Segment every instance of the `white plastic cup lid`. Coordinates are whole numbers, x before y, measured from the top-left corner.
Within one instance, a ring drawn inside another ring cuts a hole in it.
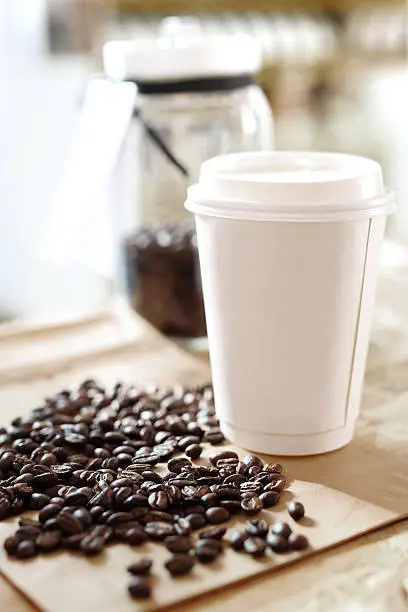
[[[282,151],[231,154],[210,159],[202,165],[198,183],[189,188],[186,208],[193,213],[230,218],[253,220],[311,221],[344,220],[392,213],[395,208],[394,193],[384,188],[381,167],[376,161],[358,156],[336,153]]]

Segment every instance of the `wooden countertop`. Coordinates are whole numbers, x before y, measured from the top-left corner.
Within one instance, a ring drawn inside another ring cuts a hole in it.
[[[285,567],[276,572],[251,580],[245,587],[233,585],[215,593],[204,596],[190,604],[177,605],[177,612],[207,612],[208,608],[214,612],[235,611],[266,612],[276,608],[280,612],[301,610],[324,612],[354,610],[386,610],[396,612],[408,609],[408,519],[305,560],[292,567]],[[392,342],[393,349],[389,352],[389,362],[383,363],[381,357],[384,353],[384,329],[376,335],[376,342],[372,348],[370,366],[368,373],[366,403],[375,405],[374,395],[385,400],[385,410],[394,415],[408,408],[408,352],[400,334],[398,343]],[[34,612],[39,610],[0,573],[0,609],[5,612]],[[117,328],[106,326],[106,335],[119,334],[121,342],[132,340],[126,337],[125,325]],[[96,343],[98,350],[115,351],[114,344],[108,342],[102,347],[100,337],[93,334],[92,341]],[[11,375],[11,370],[0,355],[0,381]],[[401,445],[407,446],[408,430],[401,422],[401,430],[395,431],[395,437],[400,436]],[[62,365],[73,360],[72,343],[68,348],[69,354],[57,356]],[[29,355],[25,367],[32,373],[37,366]],[[10,328],[17,339],[17,345],[23,338],[23,333],[17,328]],[[57,328],[48,331],[48,340],[51,345],[58,332]],[[374,383],[380,376],[385,382],[374,392]],[[7,337],[8,332],[0,329],[0,341]],[[204,353],[200,355],[206,362],[208,358]],[[84,349],[84,339],[80,349]]]

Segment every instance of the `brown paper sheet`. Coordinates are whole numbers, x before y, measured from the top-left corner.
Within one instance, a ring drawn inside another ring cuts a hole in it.
[[[283,460],[289,477],[294,479],[278,507],[262,513],[269,521],[286,515],[285,504],[292,496],[299,497],[306,504],[309,519],[297,529],[307,534],[312,544],[311,554],[395,520],[407,512],[406,437],[398,441],[398,432],[408,419],[406,408],[408,397],[400,396],[389,382],[390,372],[386,371],[378,389],[375,383],[379,362],[375,361],[372,371],[369,367],[365,410],[360,421],[355,440],[345,449],[324,456]],[[135,383],[188,384],[208,380],[210,373],[206,364],[189,356],[164,339],[141,320],[121,310],[89,321],[85,324],[61,326],[43,334],[39,331],[3,333],[0,338],[0,356],[6,356],[9,349],[22,349],[30,357],[17,366],[0,360],[0,421],[7,422],[14,416],[25,413],[46,395],[79,382],[83,377],[94,376],[107,385],[122,380]],[[3,549],[0,555],[0,568],[39,608],[53,612],[72,612],[149,610],[161,608],[261,573],[295,561],[304,556],[298,553],[286,556],[269,556],[261,562],[229,550],[212,566],[197,566],[191,576],[173,580],[169,579],[162,562],[169,554],[160,546],[150,543],[134,550],[120,545],[110,547],[102,556],[91,561],[74,554],[60,553],[21,563],[7,559]],[[154,554],[154,582],[157,586],[153,600],[146,603],[133,603],[126,594],[127,577],[125,567],[143,553]],[[4,538],[13,531],[15,521],[0,523],[0,537]],[[37,361],[32,357],[37,354],[41,357]]]

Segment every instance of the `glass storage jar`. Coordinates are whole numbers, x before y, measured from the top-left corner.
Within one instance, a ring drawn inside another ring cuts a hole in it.
[[[134,308],[162,332],[175,337],[199,337],[205,335],[205,320],[193,223],[184,205],[187,187],[196,181],[201,164],[207,159],[228,152],[271,149],[273,145],[273,125],[270,107],[263,93],[254,80],[261,63],[260,49],[256,41],[246,36],[207,36],[193,20],[172,19],[164,20],[158,38],[133,41],[110,41],[104,45],[104,67],[107,77],[115,81],[131,81],[136,83],[138,91],[136,105],[119,168],[122,184],[121,231],[127,293]]]

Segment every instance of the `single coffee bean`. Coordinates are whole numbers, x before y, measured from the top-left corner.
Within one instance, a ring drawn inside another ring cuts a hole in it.
[[[230,534],[229,539],[229,543],[232,548],[237,551],[242,550],[243,548],[244,543],[249,537],[250,536],[246,533],[241,532],[237,531],[235,531]]]
[[[32,510],[39,510],[43,508],[48,505],[50,501],[50,497],[46,495],[39,493],[33,493],[30,499],[29,504],[29,508]]]
[[[272,507],[278,504],[280,500],[280,496],[278,492],[274,491],[267,491],[258,496],[260,497],[259,498],[262,502],[264,508],[267,508]]]
[[[115,527],[123,523],[127,523],[130,521],[132,521],[133,517],[131,513],[129,512],[117,512],[112,514],[108,517],[106,521],[106,525],[110,527]]]
[[[248,469],[253,467],[256,466],[261,468],[263,467],[263,463],[261,459],[259,457],[252,454],[250,454],[245,456],[242,460],[242,462],[246,465]]]
[[[201,563],[205,564],[213,562],[218,557],[220,553],[214,548],[206,545],[200,547],[196,547],[195,553],[196,557]],[[211,542],[209,540],[202,542]]]
[[[204,495],[201,499],[202,502],[207,509],[210,508],[220,506],[220,500],[217,494],[212,492]]]
[[[244,542],[243,546],[245,551],[255,557],[264,556],[266,549],[266,544],[264,540],[260,538],[256,537],[248,537]]]
[[[209,459],[211,463],[215,466],[217,466],[217,462],[224,459],[233,459],[237,461],[239,460],[238,454],[234,451],[224,451],[210,457]]]
[[[214,527],[204,531],[199,534],[199,538],[202,539],[209,539],[222,540],[226,532],[226,528],[224,527]]]
[[[130,546],[138,546],[144,543],[147,539],[147,535],[142,531],[138,528],[129,528],[131,529],[126,529],[124,533],[123,540],[127,542]],[[115,534],[118,532],[115,530]]]
[[[86,555],[91,556],[97,555],[101,553],[104,547],[104,538],[101,536],[97,536],[90,534],[82,539],[80,543],[80,548]]]
[[[230,514],[226,508],[218,507],[214,507],[207,510],[205,515],[208,522],[212,524],[219,524],[228,521],[230,517]]]
[[[35,541],[36,546],[40,551],[44,552],[48,552],[54,550],[59,547],[61,540],[61,532],[57,530],[52,531],[44,531],[38,535]]]
[[[236,473],[229,476],[224,480],[224,484],[226,485],[230,485],[230,484],[234,485],[239,486],[243,483],[247,481],[246,480],[245,476]]]
[[[220,443],[224,442],[225,438],[223,434],[219,428],[216,428],[206,431],[203,438],[205,442],[208,442],[213,445],[222,444]]]
[[[170,552],[175,553],[186,553],[190,551],[193,545],[191,539],[187,536],[180,536],[170,536],[165,539],[165,543],[166,547]]]
[[[200,457],[202,453],[203,449],[203,448],[200,444],[194,443],[196,444],[190,444],[184,451],[187,456],[193,459],[196,459]]]
[[[146,557],[142,557],[128,566],[127,571],[133,575],[145,575],[149,574],[153,563],[151,559]]]
[[[194,565],[194,557],[186,554],[178,554],[173,556],[169,559],[164,564],[166,568],[172,576],[179,576],[184,575],[190,572]]]
[[[253,519],[255,520],[247,521],[245,528],[247,533],[251,536],[259,537],[264,538],[267,536],[269,527],[268,523],[264,520]]]
[[[83,525],[80,520],[71,514],[62,512],[57,516],[56,521],[57,526],[61,531],[65,535],[73,535],[84,531]]]
[[[169,472],[174,472],[178,474],[181,472],[183,468],[188,467],[192,467],[191,461],[189,459],[183,458],[175,458],[170,460],[167,464],[167,469],[168,467]]]
[[[262,510],[263,506],[262,502],[258,496],[254,495],[254,496],[241,500],[241,507],[244,513],[250,515],[256,514]]]
[[[92,517],[90,513],[84,508],[79,508],[73,512],[73,516],[74,516],[81,522],[84,527],[85,528],[86,528],[91,525],[92,521]]]
[[[289,537],[288,542],[291,549],[295,551],[302,551],[308,548],[309,544],[307,537],[301,534],[294,534],[292,533]]]
[[[286,485],[286,478],[282,475],[276,475],[276,479],[264,486],[264,491],[266,492],[271,491],[275,491],[279,493],[283,491],[285,489]]]
[[[15,535],[14,535],[7,537],[4,543],[4,547],[7,553],[12,556],[12,555],[16,554],[17,547],[21,539]]]
[[[175,530],[173,524],[166,522],[156,521],[154,522],[150,522],[146,524],[144,529],[146,533],[151,539],[156,540],[164,540],[168,536],[174,535]]]
[[[148,502],[151,508],[155,508],[159,510],[166,510],[169,505],[169,499],[167,494],[165,490],[159,490],[159,491],[151,493],[148,498]]]
[[[17,558],[22,559],[27,559],[36,556],[36,551],[34,542],[30,540],[24,540],[19,542],[14,553]]]
[[[145,578],[141,576],[134,576],[128,586],[128,591],[130,596],[134,599],[145,599],[151,597],[151,588]]]
[[[230,514],[236,514],[240,512],[241,510],[241,504],[239,500],[222,500],[220,503],[221,507],[226,509]]]
[[[191,534],[193,530],[191,525],[189,521],[185,518],[180,518],[174,525],[175,531],[178,535],[187,536]]]
[[[303,518],[305,514],[305,510],[304,506],[301,502],[295,501],[291,501],[288,505],[288,512],[289,514],[295,521],[299,521]]]
[[[285,553],[289,551],[290,547],[288,539],[281,535],[277,535],[273,533],[267,537],[267,543],[272,550],[276,553],[280,554]]]
[[[193,514],[187,514],[186,518],[190,525],[193,530],[199,529],[199,528],[203,527],[206,523],[206,518],[201,514],[195,513]]]
[[[273,525],[271,530],[273,534],[277,535],[282,536],[287,539],[290,535],[291,535],[292,531],[291,527],[285,522],[278,522]]]
[[[206,538],[208,539],[199,539],[196,541],[195,550],[196,552],[204,548],[215,550],[218,555],[222,552],[223,548],[221,541],[220,541],[216,539]]]
[[[283,470],[282,465],[277,463],[269,463],[264,466],[264,469],[268,471],[269,472],[276,474],[281,474]]]

